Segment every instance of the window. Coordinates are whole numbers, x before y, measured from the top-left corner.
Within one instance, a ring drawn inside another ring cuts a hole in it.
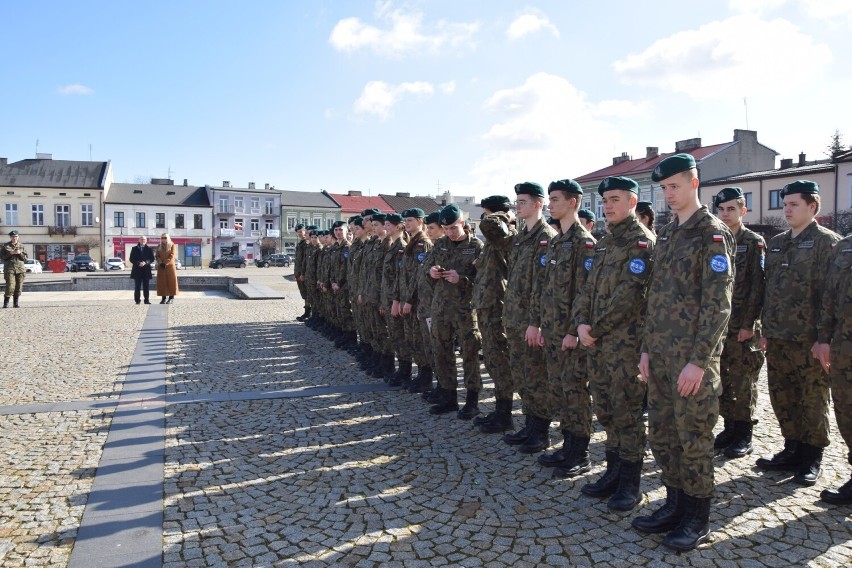
[[[265,202],[265,214],[270,215],[272,215],[274,210],[274,200],[268,198]]]
[[[155,213],[155,227],[159,229],[163,229],[166,228],[165,223],[165,213]]]
[[[306,226],[310,225],[309,218],[306,216],[302,217],[301,216],[299,223],[305,226]]]
[[[296,220],[295,216],[288,216],[287,219],[287,230],[288,232],[292,232],[295,230]]]
[[[44,226],[44,205],[40,204],[35,204],[37,205],[32,205],[32,226]]]
[[[243,197],[239,196],[241,197],[235,197],[234,199],[234,203],[235,209],[241,212],[244,206],[244,204]]]
[[[63,227],[69,227],[71,224],[70,205],[56,205],[55,208],[56,225]]]
[[[81,204],[81,226],[93,226],[93,218],[94,220],[93,211],[93,204]]]
[[[250,224],[251,222],[251,230],[254,231],[258,231],[259,229],[259,219],[251,219]]]
[[[244,227],[244,219],[240,218],[235,218],[234,221],[234,229],[238,231],[243,231]]]
[[[778,190],[771,190],[769,193],[769,209],[783,209],[783,202],[780,196],[780,189]]]
[[[752,193],[750,192],[746,192],[748,193],[744,193],[745,202],[747,210],[748,211],[752,211]]]
[[[332,218],[327,218],[326,221],[326,229],[331,229],[333,224],[336,221]]]
[[[5,225],[18,225],[18,208],[17,204],[5,204]]]
[[[135,215],[136,224],[136,228],[145,228],[146,226],[146,216],[145,212],[137,212]]]
[[[268,232],[270,230],[274,230],[274,221],[272,220],[266,220],[265,223],[265,228]]]
[[[260,207],[260,198],[258,197],[251,197],[251,208],[254,209],[259,209]]]
[[[219,228],[222,229],[228,229],[228,221],[225,219],[220,219],[219,222]]]
[[[193,228],[196,229],[203,229],[203,215],[201,214],[194,214]]]
[[[322,225],[322,216],[317,215],[313,217],[313,225],[317,226],[318,229],[321,229]]]
[[[120,211],[114,211],[114,227],[121,228],[125,226],[124,219],[124,212]]]
[[[219,213],[228,213],[229,204],[229,200],[228,197],[220,197],[219,200]]]
[[[586,209],[590,209],[591,207],[591,198],[584,198],[582,204],[582,208]]]
[[[184,229],[185,225],[184,214],[175,214],[175,228],[178,229]]]
[[[597,209],[596,214],[597,219],[601,220],[604,219],[604,212],[602,199],[597,199],[596,202]]]

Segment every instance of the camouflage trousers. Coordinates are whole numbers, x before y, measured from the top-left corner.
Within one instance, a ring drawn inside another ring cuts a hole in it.
[[[385,316],[388,334],[393,351],[400,361],[412,361],[412,353],[407,339],[405,333],[405,327],[404,318],[400,316],[395,317],[391,315],[391,310],[388,306],[385,311]]]
[[[411,313],[403,316],[404,332],[405,338],[411,357],[418,367],[431,366],[431,358],[427,356],[421,329],[421,323],[415,314],[417,309],[415,307]]]
[[[683,489],[690,497],[707,498],[712,496],[714,488],[714,438],[713,429],[718,419],[719,396],[721,388],[719,372],[719,359],[712,359],[708,362],[700,388],[696,394],[685,398],[678,393],[677,383],[680,373],[688,362],[688,358],[679,355],[650,353],[649,404],[649,440],[654,457],[662,472],[661,479],[666,486]]]
[[[822,448],[829,446],[829,382],[819,363],[811,354],[811,346],[800,342],[775,339],[769,339],[767,347],[767,369],[770,400],[784,439],[802,442]]]
[[[351,304],[355,326],[357,333],[361,339],[362,343],[373,344],[372,338],[371,327],[369,326],[365,311],[365,305],[357,303],[357,296],[351,298]]]
[[[351,331],[355,329],[352,309],[348,289],[343,288],[333,294],[335,309],[335,318],[340,329],[347,331]]]
[[[720,399],[720,415],[728,421],[751,422],[755,414],[757,402],[757,384],[759,373],[765,359],[763,353],[759,349],[757,335],[748,341],[742,342],[737,340],[738,332],[729,332],[725,341],[720,363],[722,384],[722,393]]]
[[[418,310],[418,313],[416,318],[420,330],[425,361],[424,365],[427,366],[434,367],[435,365],[432,334],[430,329],[431,315],[427,309]]]
[[[832,349],[831,358],[831,367],[830,371],[831,391],[838,428],[847,446],[849,464],[852,465],[852,354],[835,353]]]
[[[306,280],[303,284],[305,285],[306,301],[312,308],[312,313],[319,316],[318,295],[319,293],[315,287],[315,284],[311,284]]]
[[[373,348],[377,353],[392,354],[394,353],[393,347],[390,341],[385,317],[380,314],[378,304],[368,302],[365,305],[365,310],[369,323],[373,340]]]
[[[483,308],[476,311],[482,336],[482,348],[485,367],[495,386],[495,397],[499,400],[512,400],[514,393],[514,384],[509,359],[509,351],[507,338],[502,323],[502,308]]]
[[[309,308],[310,305],[305,284],[303,280],[297,280],[297,284],[301,298],[305,299],[304,305],[305,303],[305,308]]]
[[[561,430],[567,430],[578,437],[591,438],[592,428],[592,408],[587,371],[587,358],[585,352],[577,350],[562,350],[562,337],[552,338],[546,336],[545,347],[544,347],[549,389],[548,393],[550,416],[559,421]]]
[[[17,297],[21,295],[25,278],[25,273],[4,272],[5,285],[4,296],[6,298],[13,296]]]
[[[522,410],[524,414],[543,419],[551,419],[549,399],[550,388],[548,383],[546,362],[543,348],[535,348],[528,346],[525,337],[526,327],[505,327],[506,334],[509,346],[509,357],[513,381],[522,401]]]
[[[458,340],[462,350],[462,364],[464,375],[464,384],[467,389],[480,391],[482,387],[479,359],[479,352],[481,345],[481,337],[478,331],[476,313],[472,310],[446,310],[442,313],[432,315],[431,330],[433,341],[433,348],[435,363],[435,374],[441,387],[451,390],[457,390],[457,371],[454,344],[454,339]]]
[[[639,360],[639,349],[636,341],[610,336],[598,338],[594,348],[588,352],[589,368],[589,381],[594,401],[596,417],[606,431],[605,449],[617,451],[622,459],[632,462],[641,462],[644,456],[647,438],[643,415],[643,401],[647,388],[646,384],[640,380],[637,367]]]

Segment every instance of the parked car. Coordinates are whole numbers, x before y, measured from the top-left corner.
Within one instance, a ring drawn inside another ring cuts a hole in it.
[[[180,260],[176,258],[174,261],[175,267],[177,269],[182,269],[183,267],[181,260]]]
[[[224,255],[219,258],[211,261],[208,267],[215,269],[229,267],[235,267],[244,268],[248,265],[244,257],[236,255]]]
[[[99,267],[98,263],[92,259],[90,255],[86,254],[78,254],[68,264],[68,268],[71,272],[82,271],[97,271]]]
[[[25,263],[25,272],[32,273],[41,273],[43,272],[41,263],[34,259],[26,259],[24,265]]]
[[[112,258],[108,258],[104,266],[104,271],[115,270],[125,270],[125,265],[124,260],[118,257],[114,257]]]
[[[292,259],[289,254],[274,254],[263,258],[256,259],[255,262],[256,266],[261,268],[273,266],[278,267],[288,267],[291,265]]]

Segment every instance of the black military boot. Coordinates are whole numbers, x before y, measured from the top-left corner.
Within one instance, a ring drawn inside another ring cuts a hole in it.
[[[413,377],[412,382],[408,385],[407,390],[412,393],[418,392],[417,389],[419,384],[422,380],[424,370],[424,366],[418,365],[417,375]]]
[[[734,439],[729,446],[724,449],[724,455],[731,459],[735,459],[744,457],[753,452],[752,443],[752,437],[753,427],[751,421],[738,421],[734,423]]]
[[[662,544],[677,551],[687,551],[695,549],[698,545],[708,540],[710,534],[709,519],[711,498],[696,498],[684,494],[685,508],[685,513],[677,527],[663,539]]]
[[[769,459],[761,458],[756,461],[756,466],[761,469],[772,471],[797,471],[802,464],[802,460],[800,444],[797,440],[785,440],[785,446],[783,450]]]
[[[401,385],[403,389],[407,391],[413,382],[412,375],[412,368],[413,364],[411,360],[401,362],[401,368],[403,368],[403,371],[400,377],[401,381]]]
[[[465,420],[469,420],[480,413],[478,403],[480,390],[467,389],[465,403],[463,407],[459,410],[457,415],[459,419]]]
[[[370,372],[371,376],[375,378],[380,378],[384,379],[387,365],[387,354],[379,352],[377,352],[375,356],[375,363]]]
[[[802,464],[797,470],[793,478],[794,483],[806,486],[814,486],[820,475],[821,469],[821,462],[823,455],[823,449],[809,444],[800,443],[800,450],[802,458]]]
[[[678,526],[686,511],[686,506],[685,495],[682,489],[666,486],[667,493],[665,503],[650,515],[646,516],[639,516],[633,519],[631,524],[635,529],[645,533],[657,533],[668,532],[674,529]]]
[[[828,489],[821,491],[820,496],[821,500],[827,503],[838,505],[848,505],[852,504],[852,478],[849,480],[836,491]]]
[[[495,411],[492,420],[479,425],[480,432],[488,434],[491,433],[501,433],[514,428],[512,413],[512,399],[497,399]]]
[[[15,308],[19,308],[19,296],[14,296],[13,299],[13,307]]]
[[[525,421],[525,426],[517,431],[515,432],[504,435],[502,439],[507,445],[520,445],[530,436],[533,425],[533,420],[531,415],[524,415]]]
[[[606,456],[607,466],[605,472],[594,482],[587,484],[581,488],[581,492],[592,497],[607,497],[615,493],[619,485],[621,461],[617,450],[607,450],[605,456]]]
[[[714,450],[720,452],[729,446],[735,440],[735,424],[733,420],[724,419],[724,429],[716,436],[714,444]]]
[[[441,400],[431,407],[430,408],[429,413],[435,415],[439,415],[459,410],[458,399],[458,394],[456,389],[442,389],[442,395]]]
[[[433,380],[433,371],[431,366],[426,366],[419,369],[418,376],[418,380],[413,382],[409,390],[411,393],[426,393],[431,392]]]
[[[400,359],[398,369],[388,383],[391,386],[400,386],[407,385],[411,379],[412,362],[401,360]]]
[[[589,458],[588,447],[590,440],[589,438],[572,435],[570,450],[565,459],[554,470],[552,474],[552,478],[571,478],[591,470],[591,463]]]
[[[385,373],[384,377],[385,381],[389,383],[394,377],[396,373],[396,357],[393,351],[392,353],[386,354],[385,369]]]
[[[640,502],[642,495],[640,487],[643,461],[633,462],[622,460],[620,466],[620,473],[618,487],[615,493],[609,500],[607,504],[608,508],[612,510],[623,511],[630,511]]]
[[[538,456],[537,460],[539,464],[545,467],[555,467],[565,460],[570,451],[571,445],[571,434],[568,430],[564,429],[562,430],[563,438],[563,444],[561,448],[549,454],[545,453]]]
[[[300,316],[297,317],[296,320],[303,322],[309,318],[311,313],[311,308],[306,306],[304,309],[304,313]]]
[[[8,308],[9,301],[10,297],[6,296],[4,298],[3,308]]]
[[[533,417],[535,425],[531,428],[530,436],[519,446],[518,451],[522,453],[531,454],[546,450],[550,445],[549,426],[550,428],[550,418]]]

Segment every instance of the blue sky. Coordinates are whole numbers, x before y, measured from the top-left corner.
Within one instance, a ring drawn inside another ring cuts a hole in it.
[[[661,1],[420,1],[398,2],[340,1],[199,1],[97,2],[49,0],[4,4],[3,65],[0,71],[0,155],[12,161],[33,157],[37,147],[57,159],[90,159],[113,161],[116,182],[168,176],[194,184],[246,186],[249,180],[287,190],[435,194],[439,188],[461,195],[509,194],[514,183],[575,177],[606,166],[615,155],[643,156],[648,145],[672,152],[675,141],[700,136],[706,145],[731,141],[735,127],[757,129],[759,140],[785,157],[821,158],[835,128],[852,143],[852,62],[849,38],[852,32],[852,3],[847,0],[748,0],[693,3]]]

